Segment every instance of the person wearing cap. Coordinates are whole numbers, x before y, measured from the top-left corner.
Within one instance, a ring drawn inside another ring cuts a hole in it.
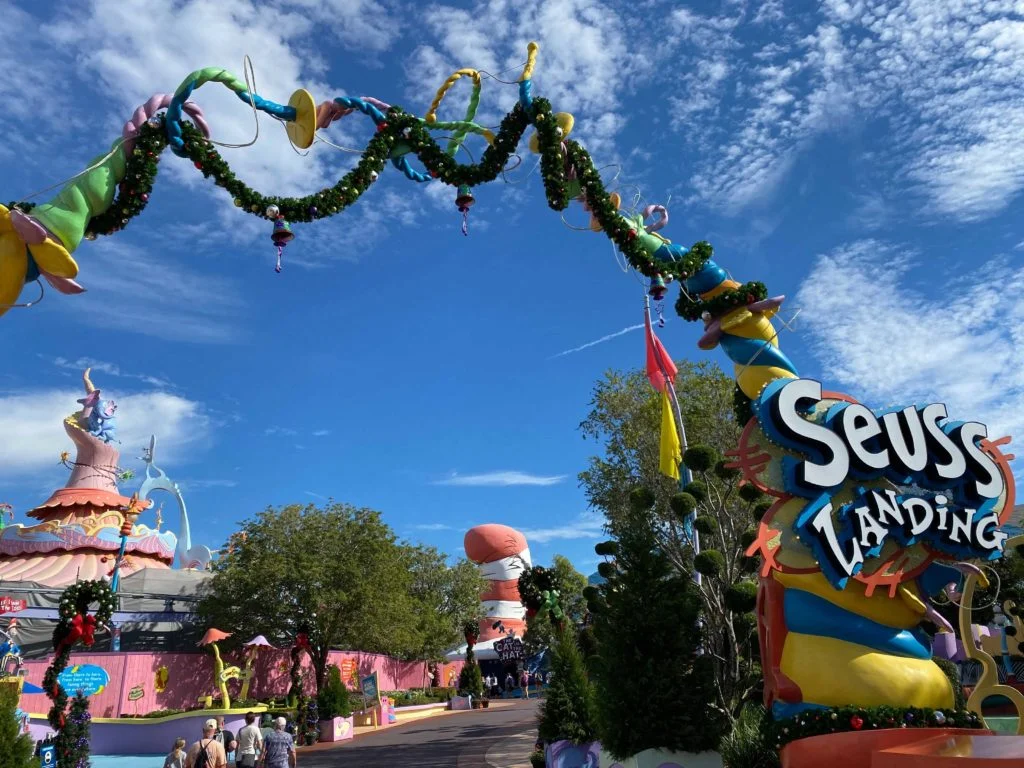
[[[265,738],[263,751],[260,765],[266,768],[296,768],[296,754],[293,737],[285,731],[287,720],[283,717],[278,717],[274,724],[274,731]]]
[[[215,719],[209,719],[204,722],[203,737],[190,747],[186,757],[185,768],[199,768],[204,765],[208,768],[227,768],[227,758],[223,746],[214,737],[219,725]]]

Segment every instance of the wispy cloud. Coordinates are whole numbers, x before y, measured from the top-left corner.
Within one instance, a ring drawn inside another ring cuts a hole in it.
[[[555,540],[596,539],[603,537],[604,517],[599,513],[589,511],[579,515],[575,520],[560,526],[532,529],[528,528],[521,531],[529,544],[538,543],[545,543]]]
[[[276,426],[272,426],[264,429],[264,434],[270,436],[278,435],[287,436],[293,436],[297,435],[297,431],[294,429]]]
[[[81,389],[48,390],[8,394],[0,398],[0,433],[18,438],[0,441],[0,479],[23,477],[55,470],[58,466],[58,453],[72,447],[63,429],[63,418],[80,408],[75,401],[83,396]],[[174,394],[154,392],[122,396],[113,391],[112,396],[118,401],[117,430],[123,466],[132,466],[153,433],[158,436],[159,462],[164,465],[172,464],[208,441],[212,423],[202,404]]]
[[[330,501],[329,497],[322,495],[318,493],[307,490],[304,490],[303,493],[311,497],[324,501]]]
[[[595,340],[583,344],[574,348],[568,349],[551,356],[549,359],[554,359],[581,351],[608,341],[626,334],[630,332],[644,328],[646,326],[642,323],[623,328],[619,331],[603,336]]]
[[[180,483],[183,490],[199,490],[213,488],[232,488],[238,486],[238,481],[227,479],[201,479],[197,480],[187,480]]]
[[[97,360],[87,357],[82,357],[72,360],[62,357],[57,357],[52,359],[53,364],[60,368],[82,373],[86,368],[90,368],[94,371],[112,376],[138,380],[156,387],[164,388],[174,386],[169,380],[160,378],[147,374],[134,373],[123,370],[116,364]]]
[[[320,429],[313,432],[312,435],[316,437],[320,437],[325,436],[331,434],[331,430],[327,429]]]
[[[531,474],[519,471],[504,470],[470,475],[461,475],[454,473],[449,477],[433,482],[433,485],[473,487],[542,486],[550,486],[563,482],[568,475],[543,476]]]
[[[1024,266],[1000,256],[946,279],[933,300],[914,287],[915,269],[923,264],[915,252],[878,240],[861,240],[819,255],[795,301],[803,308],[802,320],[815,352],[832,379],[837,379],[851,393],[874,407],[939,399],[947,404],[952,418],[979,419],[988,424],[992,437],[1024,432],[1024,413],[1019,406],[1024,396],[1024,304],[1018,299],[1024,292]],[[930,285],[942,281],[942,275],[927,274]]]
[[[456,530],[456,527],[441,523],[431,523],[427,524],[420,524],[413,526],[414,529],[422,531],[439,531]]]

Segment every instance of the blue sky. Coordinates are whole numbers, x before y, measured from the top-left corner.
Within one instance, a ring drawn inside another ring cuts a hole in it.
[[[514,81],[530,39],[541,43],[534,90],[577,118],[575,132],[626,199],[668,204],[672,219],[662,234],[685,244],[707,238],[734,277],[763,280],[801,313],[782,345],[801,370],[876,405],[938,397],[956,414],[988,420],[993,435],[1020,433],[1024,355],[1021,351],[1024,154],[1024,18],[1011,2],[792,2],[622,3],[579,0],[429,4],[365,0],[307,0],[146,3],[141,0],[11,4],[0,1],[2,201],[17,199],[73,175],[114,140],[133,109],[155,92],[171,92],[191,70],[216,64],[240,72],[244,54],[253,59],[258,93],[283,103],[301,85],[318,99],[368,94],[421,114],[449,72],[468,65]],[[380,509],[399,534],[459,554],[463,529],[481,522],[504,522],[526,531],[537,561],[563,552],[589,573],[601,517],[588,509],[574,478],[597,447],[579,435],[593,383],[604,370],[642,365],[643,333],[634,329],[571,354],[558,355],[642,322],[642,290],[600,235],[572,230],[547,208],[534,158],[523,147],[524,165],[503,182],[477,189],[468,238],[462,236],[450,188],[411,184],[390,168],[354,209],[328,221],[297,227],[280,275],[275,274],[269,224],[239,214],[225,194],[168,152],[149,209],[125,231],[76,252],[87,294],[72,298],[48,292],[39,308],[10,311],[0,322],[0,499],[26,511],[63,480],[61,418],[75,408],[82,363],[92,362],[95,383],[118,398],[125,464],[156,434],[159,463],[185,488],[195,538],[215,548],[240,520],[267,505],[335,498]],[[223,152],[242,178],[265,193],[307,193],[339,178],[354,156],[322,143],[299,157],[272,121],[262,120],[255,145]],[[211,84],[195,93],[219,142],[246,143],[254,138],[254,118],[234,96]],[[661,336],[673,356],[699,358],[698,330],[669,313]],[[493,125],[515,101],[515,87],[487,79],[480,120]],[[373,127],[353,114],[324,133],[336,145],[361,148]],[[442,117],[461,117],[469,90],[463,82],[440,107]],[[585,227],[586,216],[575,204],[564,219]]]

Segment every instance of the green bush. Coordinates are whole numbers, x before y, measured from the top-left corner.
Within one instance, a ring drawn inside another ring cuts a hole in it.
[[[741,581],[729,587],[726,591],[724,597],[724,601],[727,608],[735,613],[747,613],[755,609],[758,588],[753,582],[747,581]]]
[[[713,468],[720,459],[718,452],[713,447],[702,445],[696,445],[688,449],[683,456],[683,463],[691,470],[695,472],[706,472]]]
[[[764,497],[764,493],[757,488],[753,484],[747,483],[739,487],[738,493],[742,500],[749,502],[756,502],[760,500]]]
[[[352,707],[350,701],[349,692],[342,680],[340,669],[335,665],[330,665],[327,670],[327,679],[318,696],[319,716],[327,721],[339,717],[349,717],[352,713]]]
[[[617,543],[614,541],[604,541],[595,545],[595,553],[600,556],[609,556],[614,557],[617,551]]]
[[[748,703],[743,709],[732,731],[722,739],[719,749],[722,759],[724,768],[776,768],[780,765],[778,755],[773,745],[769,743],[766,735],[769,718],[768,713],[763,706]]]
[[[633,510],[637,512],[642,512],[650,509],[654,504],[656,500],[654,493],[649,489],[645,487],[636,487],[630,493],[630,505]]]
[[[740,476],[740,470],[733,468],[729,468],[725,466],[727,462],[723,460],[716,463],[714,470],[715,475],[720,479],[725,480],[730,480]]]
[[[615,567],[613,563],[607,562],[606,561],[598,564],[598,572],[600,576],[606,579],[611,579],[615,572]]]
[[[530,754],[529,758],[532,768],[546,768],[546,762],[544,750],[537,750]]]
[[[551,668],[555,678],[546,690],[546,698],[541,708],[538,720],[538,735],[541,740],[548,743],[565,740],[578,744],[596,741],[596,706],[594,690],[588,676],[584,660],[573,633],[568,631],[560,631],[552,650]]]
[[[706,576],[716,576],[721,573],[725,565],[725,559],[721,552],[713,549],[709,549],[703,551],[694,557],[694,567],[697,572]]]
[[[760,522],[764,516],[772,506],[774,502],[769,499],[764,499],[754,504],[751,511],[754,522]]]
[[[478,663],[475,658],[473,648],[470,644],[467,648],[465,662],[459,676],[458,687],[459,694],[464,696],[471,695],[477,699],[482,697],[483,693],[483,677]]]
[[[756,529],[749,529],[740,534],[740,544],[744,552],[752,545],[757,538],[758,532]]]
[[[709,535],[715,532],[718,528],[718,522],[712,515],[699,515],[694,522],[694,527],[701,535]]]
[[[672,496],[670,500],[670,507],[675,514],[681,519],[687,518],[695,510],[697,503],[697,499],[691,493],[685,492],[681,492]]]
[[[19,721],[14,718],[19,699],[18,690],[12,685],[0,685],[0,768],[38,768],[39,760],[34,757],[35,742],[30,735],[21,733]]]
[[[708,490],[706,484],[699,480],[694,480],[686,485],[686,493],[690,494],[695,500],[698,503],[706,501],[708,498]]]

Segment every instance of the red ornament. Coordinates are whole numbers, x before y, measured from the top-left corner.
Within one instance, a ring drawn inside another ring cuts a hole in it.
[[[754,303],[755,299],[754,295],[749,294],[746,296],[746,300],[747,304],[749,304]]]
[[[432,169],[429,173],[431,177],[436,179],[439,175],[437,171],[433,170]]]
[[[856,715],[850,718],[850,724],[854,730],[860,730],[862,727],[864,722],[862,718]]]
[[[149,198],[149,197],[148,193],[144,193],[140,196],[142,200],[142,201],[147,202]]]
[[[385,120],[385,122],[382,122],[377,125],[377,131],[379,132],[384,130],[388,128],[388,124]]]
[[[203,166],[201,162],[197,161],[194,164],[195,168],[201,170]]]
[[[638,231],[630,229],[627,235],[627,240],[631,241],[635,239],[637,236],[637,232]]]

